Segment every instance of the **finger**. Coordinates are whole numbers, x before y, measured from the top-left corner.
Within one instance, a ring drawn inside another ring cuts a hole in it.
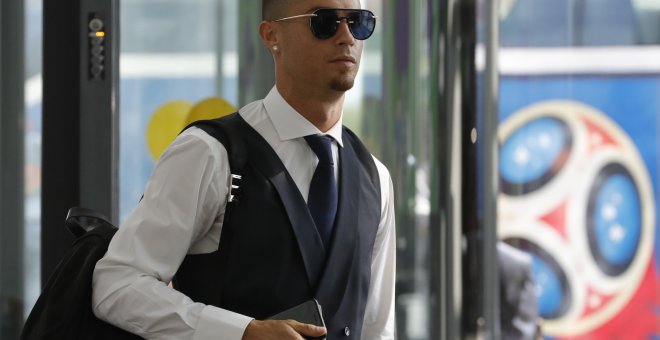
[[[306,324],[293,320],[288,320],[287,322],[295,331],[304,336],[316,337],[321,336],[326,334],[326,328],[317,326],[310,324]]]

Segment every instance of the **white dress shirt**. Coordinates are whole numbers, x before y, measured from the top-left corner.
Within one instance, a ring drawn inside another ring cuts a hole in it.
[[[253,318],[216,307],[195,302],[183,294],[167,286],[187,254],[209,253],[217,250],[221,233],[230,175],[226,150],[223,145],[200,129],[192,128],[178,136],[163,154],[154,169],[146,186],[143,199],[130,214],[114,237],[105,256],[97,263],[93,278],[93,310],[98,317],[147,339],[241,339],[245,329]],[[303,136],[322,132],[299,114],[285,101],[274,87],[265,99],[244,106],[239,113],[270,145],[282,161],[306,201],[310,183],[318,160]],[[392,183],[388,170],[376,159],[381,189],[381,216],[371,260],[371,280],[361,338],[366,340],[383,339],[394,339],[395,233]],[[338,165],[338,147],[343,147],[341,120],[327,134],[333,136],[333,157]]]

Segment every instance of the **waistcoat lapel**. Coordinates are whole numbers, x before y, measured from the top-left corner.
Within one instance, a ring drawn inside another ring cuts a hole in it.
[[[259,171],[269,180],[276,189],[287,213],[297,240],[304,262],[310,287],[316,287],[325,262],[325,252],[323,243],[317,231],[306,204],[295,183],[277,155],[269,144],[248,124],[239,115],[235,115],[241,120],[240,126],[243,133],[250,138],[245,138],[250,155],[249,160],[254,166]]]
[[[373,190],[366,173],[361,165],[350,141],[344,136],[344,147],[339,148],[340,165],[339,192],[339,204],[330,249],[327,255],[327,261],[317,291],[317,297],[322,304],[324,317],[332,318],[341,305],[346,287],[351,283],[351,275],[355,275],[353,268],[359,261],[365,261],[360,256],[361,243],[369,240],[374,235],[369,235],[371,229],[375,232],[376,227],[370,229],[367,224],[370,209],[362,204],[368,202],[376,202],[379,211],[380,205],[379,195]],[[370,264],[371,258],[365,260]]]

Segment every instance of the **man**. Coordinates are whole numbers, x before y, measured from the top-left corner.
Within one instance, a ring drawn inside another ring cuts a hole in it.
[[[537,300],[532,272],[532,256],[500,240],[497,245],[498,259],[498,269],[500,285],[499,290],[501,336],[505,339],[518,340],[534,340],[541,336],[538,321],[539,323]]]
[[[352,87],[359,65],[364,41],[372,34],[376,19],[371,12],[360,10],[359,0],[264,0],[259,34],[275,61],[276,84],[265,99],[244,106],[233,119],[246,145],[247,160],[241,186],[241,198],[227,222],[224,217],[231,174],[226,147],[200,129],[192,127],[181,134],[163,154],[147,184],[143,199],[117,232],[104,258],[96,266],[93,283],[93,309],[98,317],[147,339],[300,339],[325,335],[330,339],[394,339],[395,236],[391,178],[386,168],[371,156],[353,134],[342,128],[342,114],[345,92]],[[296,322],[264,320],[269,316],[312,298],[318,299],[322,306],[326,329]],[[166,286],[175,277],[175,290]]]

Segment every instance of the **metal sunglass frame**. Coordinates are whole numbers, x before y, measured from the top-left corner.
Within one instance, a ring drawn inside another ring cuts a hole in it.
[[[371,11],[363,9],[353,9],[331,8],[320,8],[311,13],[298,15],[272,20],[272,22],[278,22],[301,18],[312,17],[317,17],[319,16],[316,12],[324,10],[325,11],[335,11],[336,14],[339,11],[365,12],[369,13],[374,21],[374,30],[375,28],[375,22],[378,16],[374,15]],[[337,19],[336,23],[339,24],[345,19],[347,23],[352,36],[358,40],[367,40],[373,33],[373,29],[370,33],[366,38],[360,38],[356,37],[350,25],[356,22],[352,20],[347,16],[342,16],[336,15]],[[323,40],[328,39],[336,34],[338,26],[332,34],[325,38],[319,37],[316,32],[311,21],[310,22],[310,28],[315,37]]]

